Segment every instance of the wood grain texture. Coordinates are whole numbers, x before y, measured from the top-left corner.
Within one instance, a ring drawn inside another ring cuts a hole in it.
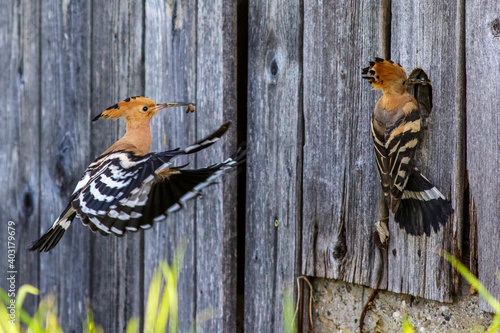
[[[58,296],[60,320],[66,332],[81,331],[85,300],[90,299],[97,324],[107,332],[123,332],[131,316],[143,317],[151,275],[160,260],[170,261],[181,238],[189,240],[179,279],[179,331],[187,333],[197,314],[212,308],[213,319],[195,328],[197,332],[236,332],[237,276],[237,223],[236,172],[226,176],[216,185],[206,189],[203,198],[190,201],[185,208],[150,230],[120,237],[95,235],[77,219],[53,251],[40,255],[24,250],[55,221],[86,166],[124,132],[124,121],[102,120],[91,124],[92,116],[128,96],[145,95],[159,102],[196,102],[195,114],[185,114],[182,108],[165,109],[152,122],[153,152],[184,147],[231,119],[234,123],[221,142],[196,155],[177,159],[177,166],[189,162],[192,168],[217,163],[236,151],[237,103],[237,80],[248,80],[248,157],[245,271],[244,331],[254,332],[284,331],[283,299],[293,302],[290,291],[298,274],[332,278],[375,287],[379,269],[388,269],[382,288],[440,301],[451,301],[454,273],[435,251],[442,248],[459,256],[461,251],[465,179],[464,160],[466,148],[472,225],[471,250],[478,249],[479,278],[498,299],[500,286],[495,274],[500,267],[495,251],[500,240],[497,209],[500,200],[497,167],[500,163],[498,113],[500,90],[495,84],[500,67],[500,5],[492,0],[451,2],[387,0],[344,1],[249,1],[248,77],[237,77],[237,1],[210,0],[82,1],[10,1],[0,8],[0,66],[0,97],[6,102],[0,110],[2,144],[0,148],[0,225],[10,220],[17,221],[18,286],[28,282],[40,288],[42,297],[53,291]],[[391,237],[386,261],[380,259],[372,241],[380,192],[368,122],[379,94],[361,79],[360,69],[376,56],[389,55],[408,70],[420,65],[433,82],[434,104],[417,158],[419,167],[452,203],[457,212],[438,235],[415,237],[407,235],[390,219]],[[24,307],[32,314],[38,297],[28,297]],[[0,272],[8,271],[5,260],[0,260]],[[0,241],[7,241],[4,228]],[[482,309],[492,310],[481,300]]]
[[[41,9],[41,75],[42,79],[41,102],[41,157],[40,184],[41,188],[40,209],[40,233],[45,232],[66,206],[70,195],[89,161],[90,107],[90,44],[91,10],[90,3],[77,2],[43,1]],[[65,331],[81,331],[82,323],[81,319],[85,314],[84,301],[89,298],[90,271],[89,242],[90,231],[76,220],[55,249],[48,253],[40,254],[40,281],[39,285],[41,296],[45,296],[48,292],[57,294],[60,311],[59,319]]]
[[[94,2],[92,6],[92,85],[91,104],[92,116],[96,115],[108,107],[131,96],[144,95],[143,34],[143,2],[118,1]],[[143,291],[141,279],[142,275],[143,255],[141,244],[142,232],[127,234],[121,238],[113,236],[104,237],[97,233],[90,234],[92,252],[90,255],[92,268],[91,273],[90,298],[95,320],[107,332],[125,332],[128,321],[134,316],[139,317],[142,311]],[[97,157],[119,138],[125,132],[125,123],[123,119],[115,120],[102,119],[91,123],[91,142],[92,158]]]
[[[40,109],[39,34],[40,7],[28,1],[6,3],[0,10],[0,44],[3,51],[0,55],[0,62],[3,69],[0,78],[0,97],[5,103],[0,109],[2,143],[0,147],[0,164],[2,168],[0,175],[0,216],[2,253],[6,254],[0,265],[0,270],[7,278],[7,271],[16,271],[16,288],[24,284],[38,285],[38,256],[27,253],[26,249],[39,236],[39,196],[40,192],[39,179],[40,147],[38,143],[40,139]],[[9,268],[7,258],[8,233],[7,224],[11,220],[15,222],[15,238],[16,254],[15,269]],[[36,308],[37,297],[27,297],[22,307],[32,314]],[[8,291],[7,279],[1,279],[0,287]]]
[[[406,1],[392,0],[391,58],[405,68],[408,75],[414,67],[421,67],[426,71],[432,81],[433,91],[433,111],[424,122],[423,138],[415,158],[416,164],[425,176],[450,200],[454,201],[451,190],[454,186],[454,162],[457,158],[457,124],[455,114],[455,100],[456,46],[455,25],[457,12],[455,3],[449,3],[430,1]],[[388,250],[388,290],[441,301],[451,302],[452,280],[451,266],[437,254],[441,248],[451,252],[461,245],[461,238],[453,240],[453,225],[450,221],[437,234],[433,233],[430,237],[424,235],[419,237],[408,235],[391,220],[389,226],[391,237]]]
[[[466,172],[466,96],[463,92],[466,88],[465,30],[465,0],[457,0],[456,12],[455,35],[456,40],[455,57],[455,126],[456,134],[453,173],[454,178],[452,189],[453,197],[452,205],[454,208],[454,214],[452,215],[453,231],[453,255],[457,258],[461,258],[462,262],[466,265],[466,259],[469,258],[469,267],[474,274],[477,273],[477,266],[473,260],[476,247],[477,237],[471,237],[471,231],[477,231],[472,226],[470,211],[467,217],[466,208],[466,202],[469,203],[468,196],[469,196]],[[456,270],[452,270],[453,286],[453,293],[458,295],[460,287],[461,276]],[[467,222],[469,226],[467,231]]]
[[[383,268],[377,249],[372,242],[375,223],[378,217],[379,179],[377,174],[369,124],[376,98],[369,85],[361,80],[361,68],[376,56],[379,35],[378,1],[367,0],[357,4],[346,1],[335,3],[324,1],[305,7],[304,32],[304,131],[305,135],[303,181],[303,245],[302,270],[304,274],[319,277],[334,278],[375,287],[379,275],[378,270]]]
[[[232,61],[236,54],[235,44],[236,32],[235,28],[236,18],[235,1],[230,5],[221,0],[206,0],[197,2],[197,90],[196,133],[198,138],[204,137],[215,130],[224,122],[231,120],[233,123],[229,131],[223,137],[222,141],[196,155],[196,167],[204,167],[224,160],[236,151],[236,68]],[[196,307],[198,313],[212,307],[215,318],[204,325],[195,327],[197,332],[236,332],[236,171],[223,177],[218,184],[206,189],[204,197],[196,201],[196,286],[197,290]]]
[[[145,67],[145,95],[161,103],[181,101],[196,102],[196,1],[180,1],[148,0],[145,4],[145,43],[144,47]],[[180,239],[188,240],[187,247],[177,286],[178,294],[182,295],[179,299],[179,332],[186,332],[194,320],[196,313],[196,290],[195,213],[195,200],[188,202],[183,210],[171,215],[163,222],[144,232],[144,279],[143,283],[145,295],[147,295],[153,271],[160,260],[167,260],[170,264]],[[164,110],[152,120],[152,151],[161,151],[186,146],[195,141],[196,117],[198,106],[193,114],[185,114],[183,108],[172,108]],[[195,156],[177,158],[176,164],[181,165],[189,162],[191,167],[195,167]],[[166,135],[166,146],[163,140]]]
[[[237,320],[243,318],[237,318],[237,285],[238,271],[244,267],[238,267],[237,249],[238,245],[238,225],[239,221],[237,211],[239,197],[237,183],[237,178],[244,166],[242,165],[234,172],[225,176],[222,183],[222,196],[223,200],[222,209],[222,250],[220,262],[222,278],[220,284],[222,301],[220,305],[221,311],[221,332],[237,332],[240,324]],[[222,1],[221,13],[222,45],[222,55],[220,55],[222,63],[222,99],[221,110],[213,110],[223,114],[223,121],[232,120],[232,130],[224,136],[222,143],[222,158],[226,158],[237,150],[237,130],[240,126],[238,107],[237,82],[238,61],[243,61],[238,59],[238,27],[243,24],[239,22],[238,11],[239,2],[234,1]],[[245,239],[243,234],[239,239]],[[214,161],[207,160],[208,164]],[[247,79],[243,76],[242,80]]]
[[[283,311],[284,290],[288,287],[292,288],[299,269],[296,264],[296,256],[300,246],[296,240],[296,232],[299,221],[296,209],[299,204],[297,183],[298,141],[302,134],[298,127],[300,106],[301,56],[301,44],[302,18],[300,1],[286,2],[279,1],[268,3],[261,1],[249,1],[248,66],[248,120],[247,197],[245,275],[245,312],[244,329],[249,332],[284,332]]]
[[[496,275],[500,267],[500,260],[498,256],[498,246],[500,239],[498,204],[500,200],[498,169],[500,162],[500,148],[498,144],[498,139],[500,135],[500,126],[498,120],[498,107],[500,103],[500,90],[496,82],[496,77],[500,70],[500,3],[496,1],[466,1],[466,76],[467,88],[466,92],[467,108],[467,166],[469,177],[471,204],[477,216],[478,244],[478,265],[479,279],[492,294],[498,299],[500,295],[500,283]],[[485,310],[493,311],[481,298],[480,307]]]

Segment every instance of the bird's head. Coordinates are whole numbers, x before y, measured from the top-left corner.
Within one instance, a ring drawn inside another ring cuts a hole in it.
[[[375,61],[370,61],[370,66],[362,69],[363,78],[368,80],[372,85],[374,89],[382,89],[384,94],[388,93],[399,94],[407,91],[408,81],[405,71],[400,65],[392,61],[379,58],[376,58]]]
[[[118,118],[123,116],[127,121],[134,120],[149,120],[162,109],[175,106],[187,106],[186,112],[194,112],[193,103],[168,103],[158,104],[151,99],[146,97],[137,96],[135,97],[130,97],[121,102],[109,107],[93,119],[93,122],[101,118]]]

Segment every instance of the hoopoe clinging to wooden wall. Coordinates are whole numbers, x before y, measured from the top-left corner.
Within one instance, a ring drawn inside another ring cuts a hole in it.
[[[378,101],[373,112],[371,123],[371,131],[373,139],[378,170],[387,206],[395,215],[396,222],[410,234],[414,235],[431,234],[431,227],[436,233],[441,225],[445,224],[453,210],[443,194],[423,176],[417,168],[413,165],[415,152],[421,133],[421,117],[417,102],[407,91],[409,81],[403,68],[392,61],[377,58],[370,62],[370,66],[362,70],[363,78],[368,80],[375,89],[382,89],[383,95]],[[430,82],[418,82],[422,84],[430,84]]]
[[[205,168],[194,170],[183,169],[184,166],[174,167],[170,161],[176,156],[195,153],[212,145],[227,131],[231,122],[224,123],[217,131],[185,148],[155,153],[149,153],[151,142],[150,120],[162,109],[170,107],[188,105],[186,112],[194,112],[192,104],[184,103],[173,103],[157,104],[148,97],[130,97],[108,108],[92,120],[124,117],[126,121],[126,134],[89,165],[75,188],[67,206],[49,230],[28,249],[32,251],[49,251],[55,247],[76,216],[94,231],[98,231],[103,235],[113,234],[121,236],[127,231],[135,232],[141,229],[150,228],[154,223],[165,219],[167,215],[180,209],[186,201],[199,195],[201,190],[212,183],[226,171],[235,167],[243,160],[245,153],[242,149],[223,162]]]

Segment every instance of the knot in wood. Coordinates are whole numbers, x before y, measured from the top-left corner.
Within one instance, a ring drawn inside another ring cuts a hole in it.
[[[338,261],[344,258],[345,255],[347,251],[345,243],[342,241],[338,241],[334,246],[332,254],[334,259]]]
[[[271,84],[276,84],[278,79],[280,75],[280,56],[272,50],[269,50],[266,56],[267,78]]]
[[[276,58],[273,58],[272,62],[271,60],[270,69],[271,75],[275,77],[276,76],[278,75],[279,69],[278,64]]]
[[[29,190],[25,192],[23,198],[23,212],[26,217],[30,217],[33,213],[34,209],[34,205],[33,196],[30,190]]]
[[[493,37],[499,38],[500,36],[500,18],[497,18],[493,20],[490,25],[491,26],[491,30],[493,35]]]

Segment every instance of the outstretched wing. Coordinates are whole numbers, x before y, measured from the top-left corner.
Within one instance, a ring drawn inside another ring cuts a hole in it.
[[[165,174],[175,173],[176,168],[172,168],[171,159],[179,155],[195,153],[215,143],[227,130],[231,123],[226,123],[215,132],[203,139],[198,141],[182,150],[178,149],[159,153],[152,153],[137,157],[133,152],[124,150],[112,152],[99,157],[96,161],[91,164],[78,184],[72,197],[71,204],[84,224],[88,225],[93,231],[98,231],[104,235],[112,233],[123,236],[124,228],[117,221],[128,221],[132,219],[141,218],[142,213],[128,208],[144,205],[148,200],[149,194],[153,186],[157,182],[160,175]],[[121,228],[115,228],[115,224]]]
[[[109,227],[112,232],[119,236],[124,234],[127,231],[135,232],[141,229],[148,229],[156,222],[162,221],[170,214],[183,208],[187,201],[201,195],[201,191],[206,187],[215,183],[218,178],[227,170],[231,169],[239,163],[237,159],[230,158],[222,163],[211,166],[206,168],[194,170],[187,170],[179,168],[167,168],[157,173],[152,181],[144,184],[137,192],[131,194],[131,196],[120,201],[115,214],[119,218],[112,218],[111,216],[97,217],[103,225]]]
[[[391,181],[390,190],[392,199],[390,208],[394,214],[398,209],[400,201],[413,168],[413,160],[415,153],[415,149],[419,141],[421,126],[420,114],[417,106],[409,103],[404,107],[412,106],[408,112],[402,112],[400,117],[398,117],[392,126],[386,128],[385,135],[385,147],[387,154],[389,167],[388,169]]]

